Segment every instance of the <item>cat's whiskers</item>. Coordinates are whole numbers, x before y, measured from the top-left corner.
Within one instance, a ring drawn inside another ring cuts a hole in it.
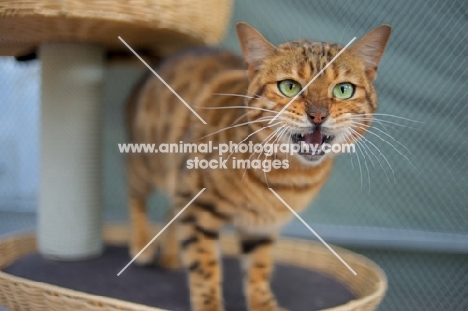
[[[279,138],[282,139],[282,136],[286,134],[287,135],[288,133],[290,137],[291,133],[291,129],[294,127],[292,126],[288,126],[288,130],[282,133],[281,137]],[[287,144],[287,141],[286,142]]]
[[[395,115],[390,114],[376,113],[368,113],[365,115],[374,116],[382,116],[391,117],[407,121],[417,123],[423,124],[424,122],[407,118]]]
[[[375,166],[374,162],[368,152],[369,151],[375,156],[369,147],[367,146],[366,142],[367,141],[363,139],[363,135],[351,128],[347,129],[351,132],[351,138],[355,139],[354,142],[354,143],[358,144],[362,144],[363,147],[365,152],[366,153],[373,168],[375,168]]]
[[[267,173],[265,169],[262,169],[264,173],[265,182],[267,186],[267,188],[270,188],[269,185],[267,178],[267,174],[265,173]],[[267,158],[267,154],[265,152],[265,156],[264,160],[265,162]]]
[[[261,143],[262,149],[257,158],[257,161],[263,153],[264,151],[264,147],[269,141],[275,137],[278,133],[279,132],[275,131],[273,132],[264,139]],[[250,157],[249,158],[250,160]]]
[[[382,115],[388,117],[393,117],[398,119],[405,120],[412,122],[422,123],[422,122],[401,117],[395,115],[383,114],[378,114],[365,113],[361,114],[352,114],[352,115],[336,119],[334,123],[339,123],[343,121],[347,121],[351,120],[353,121],[364,122],[369,121],[374,123],[377,125],[381,125],[384,129],[388,131],[388,127],[400,133],[394,126],[415,130],[421,130],[418,128],[401,124],[394,121],[386,120],[376,117],[376,115]]]
[[[226,127],[212,133],[206,135],[198,139],[199,140],[201,140],[205,138],[219,133],[230,129],[238,127],[252,124],[257,123],[265,122],[273,119],[275,117],[271,116],[272,117],[268,116],[269,117],[264,117],[254,120],[231,126]]]
[[[271,101],[271,100],[266,97],[256,94],[253,94],[254,97],[258,99],[262,100],[262,102],[266,102],[270,104],[271,106],[275,107],[276,105],[277,104]],[[245,90],[247,94],[248,94],[248,90]],[[275,111],[276,113],[278,112],[276,111]]]
[[[276,138],[275,139],[271,144],[273,149],[272,152],[275,153],[275,160],[276,158],[276,153],[274,151],[274,146],[276,142],[277,142],[279,138],[282,134],[282,133],[288,129],[288,127],[289,126],[286,125],[282,126],[281,132],[280,130],[276,135]]]
[[[264,108],[251,106],[226,106],[210,107],[206,107],[194,106],[194,107],[202,109],[212,110],[229,109],[247,109],[260,110],[268,112],[277,113],[276,111]]]
[[[256,111],[248,111],[242,115],[232,122],[229,126],[230,126],[234,125],[244,117],[246,117],[248,114],[253,113]]]
[[[345,132],[348,140],[349,138],[355,145],[361,153],[364,161],[364,165],[366,169],[367,173],[368,187],[369,193],[370,195],[371,187],[371,180],[369,166],[367,163],[368,158],[371,163],[372,167],[376,168],[375,167],[374,162],[373,162],[371,157],[367,151],[368,147],[366,146],[364,142],[359,141],[359,137],[356,137],[357,132],[353,133],[353,129],[349,128]],[[360,164],[361,164],[359,158],[359,153],[356,153],[356,157],[358,161],[359,168],[361,172],[360,174],[361,178],[361,189],[363,188],[362,177],[362,168]],[[362,143],[362,147],[361,145],[360,143]]]
[[[397,140],[392,136],[381,129],[376,127],[374,127],[370,129],[374,129],[385,135],[400,145],[408,152],[413,156],[414,156],[411,152],[407,147]],[[353,124],[363,125],[365,125],[361,123],[356,121],[353,121]],[[369,128],[366,130],[369,131]]]
[[[414,157],[413,153],[403,144],[392,136],[383,130],[375,126],[370,128],[369,124],[362,122],[369,121],[377,121],[377,123],[382,121],[399,126],[407,127],[392,121],[376,119],[375,117],[366,117],[366,115],[354,115],[346,119],[350,122],[351,126],[351,130],[362,139],[363,144],[374,156],[378,160],[379,164],[384,171],[388,179],[390,180],[387,173],[382,164],[378,158],[370,148],[367,143],[371,144],[379,153],[384,159],[387,164],[391,170],[394,178],[395,178],[393,169],[388,160],[382,153],[374,144],[353,128],[360,129],[378,138],[385,143],[390,146],[400,155],[405,158],[408,162],[415,170],[419,172],[419,171],[412,162],[407,155],[405,155],[399,148],[383,137],[387,137],[403,148],[413,157]],[[346,130],[346,126],[329,126],[328,128],[341,131]],[[384,115],[389,116],[409,121],[420,122],[413,120],[393,115],[381,114]],[[382,123],[381,125],[385,127]],[[379,134],[375,133],[378,132]]]
[[[244,117],[245,117],[250,113],[254,112],[255,111],[248,111],[242,115],[232,122],[229,126],[233,126],[234,125]]]
[[[255,97],[242,94],[225,93],[213,93],[213,95],[222,96],[227,96],[242,97],[250,99],[253,99],[257,97]]]
[[[231,123],[229,126],[235,125],[238,122],[244,117],[251,113],[256,112],[254,111],[248,111],[242,115]],[[268,109],[254,109],[259,107],[248,107],[255,110],[263,110],[269,112],[271,112],[266,110]],[[272,111],[274,110],[270,111],[276,113],[276,111]],[[237,108],[236,106],[235,108]]]
[[[262,143],[262,149],[257,158],[257,161],[260,157],[264,152],[264,146],[277,135],[278,132],[276,130],[275,132],[271,133],[275,135],[269,135]],[[269,189],[269,186],[267,178],[266,171],[263,169],[265,180],[267,186]],[[264,160],[268,159],[267,158],[267,153],[265,153],[265,157]],[[284,124],[282,127],[285,126]],[[274,149],[274,146],[273,147]],[[249,158],[250,160],[250,157]]]
[[[196,106],[197,108],[206,109],[229,109],[234,108],[245,109],[249,109],[260,110],[275,113],[277,113],[277,111],[270,109],[268,109],[263,107],[259,107],[244,105],[246,106],[232,106],[210,107],[204,107]],[[241,94],[223,93],[215,93],[212,95],[224,96],[228,96],[241,97],[249,99],[258,99],[262,101],[265,101],[269,103],[273,106],[275,106],[275,103],[271,102],[268,98],[261,96],[257,94],[254,94],[254,96],[250,96]],[[244,91],[248,92],[247,90]]]
[[[370,195],[371,187],[370,189],[371,184],[370,171],[367,163],[367,159],[369,156],[369,161],[370,159],[372,165],[374,166],[372,161],[371,161],[370,157],[365,148],[363,143],[362,149],[359,140],[355,140],[355,145],[361,153],[363,157],[365,167],[367,172],[368,182],[368,187],[369,193]],[[367,156],[367,158],[364,154],[363,150],[366,152]],[[351,136],[353,136],[352,132],[350,132]],[[362,188],[362,180],[361,182],[361,190]],[[359,158],[359,156],[357,153],[357,157]],[[362,174],[361,175],[362,177]]]
[[[360,182],[361,190],[363,187],[363,176],[361,163],[358,152],[357,154],[355,152],[358,163],[358,164],[360,175]],[[351,138],[353,136],[350,131],[348,130],[351,128],[348,128],[346,132],[345,130],[345,136],[349,137],[349,133],[350,134],[351,134]],[[348,135],[346,135],[347,133]]]
[[[348,128],[350,130],[361,139],[361,141],[369,143],[370,145],[376,149],[379,154],[384,160],[392,172],[393,180],[395,180],[395,176],[393,168],[388,160],[378,147],[364,136],[352,128]],[[390,181],[390,177],[389,177],[380,160],[368,146],[367,146],[369,151],[373,154],[376,159],[384,172],[388,180],[389,181]]]
[[[260,156],[263,152],[264,144],[266,140],[275,135],[286,125],[284,125],[276,129],[265,138],[260,144],[262,146],[262,150],[259,155]],[[245,176],[245,175],[247,168],[247,164],[242,176],[241,181],[242,182]],[[250,162],[250,160],[255,153],[256,152],[252,152],[247,161],[249,164]]]
[[[284,134],[288,132],[291,127],[292,126],[286,126],[277,136],[277,138],[273,142],[272,144],[274,149],[273,149],[275,161],[277,157],[276,156],[277,154],[275,150],[274,145],[275,145],[277,141],[281,141],[280,139]]]
[[[358,141],[356,144],[356,145],[362,156],[364,161],[364,165],[367,172],[368,182],[368,190],[370,195],[371,190],[370,186],[371,186],[370,172],[369,167],[367,163],[367,158],[363,151],[364,147],[361,148],[361,146]],[[362,190],[362,186],[361,184],[361,188]]]
[[[351,128],[349,129],[362,140],[359,141],[363,143],[363,144],[371,154],[372,154],[379,164],[379,165],[384,172],[388,181],[390,182],[390,178],[387,173],[387,172],[379,158],[372,150],[367,144],[368,143],[372,145],[379,153],[384,159],[389,167],[393,174],[393,179],[395,179],[395,175],[394,175],[392,166],[390,164],[386,158],[380,151],[372,142],[368,140],[361,134],[355,130]]]
[[[270,99],[266,97],[262,96],[258,94],[254,94],[254,97],[258,98],[256,99],[261,99],[265,100],[270,101]]]
[[[385,120],[374,117],[367,117],[364,115],[354,115],[350,117],[351,120],[364,121],[369,121],[373,122],[374,121],[379,124],[385,127],[389,126],[389,127],[393,129],[396,129],[392,126],[387,125],[389,124],[394,125],[400,127],[412,129],[416,130],[420,130],[421,129],[405,125],[400,124],[393,121]]]
[[[248,139],[252,136],[261,131],[265,129],[270,128],[277,125],[281,124],[281,122],[278,122],[271,125],[265,126],[253,132],[248,135],[242,140],[238,143],[236,145],[234,148],[234,149],[229,155],[227,158],[227,161],[230,157],[236,150],[239,145]]]
[[[288,141],[289,146],[293,145],[291,143],[292,138],[290,134],[289,136]],[[289,160],[289,153],[290,152],[286,153],[286,156],[288,162]]]
[[[285,111],[285,113],[283,113],[281,117],[283,117],[284,120],[288,120],[288,122],[291,126],[291,128],[302,128],[306,127],[308,128],[311,126],[305,126],[304,123],[300,122],[297,122],[297,120],[290,118],[288,118],[288,116]]]
[[[370,128],[365,127],[361,126],[364,124],[357,122],[354,121],[353,125],[358,125],[355,127],[357,127],[364,130],[368,133],[377,137],[382,141],[389,145],[402,156],[404,157],[415,170],[419,172],[417,168],[406,155],[401,152],[400,150],[387,140],[385,139],[381,136],[373,132]],[[392,136],[378,128],[374,127],[373,129],[377,130],[388,137],[401,146],[414,157],[414,156],[409,149],[400,142],[397,140]]]
[[[339,135],[344,135],[344,142],[349,138],[353,139],[352,143],[362,143],[362,146],[366,149],[372,154],[379,164],[379,165],[384,172],[389,182],[390,178],[387,173],[387,172],[379,158],[372,150],[367,144],[370,144],[379,154],[384,160],[391,171],[394,179],[395,179],[395,176],[393,168],[388,160],[378,147],[363,135],[351,127],[345,126],[329,126],[326,128],[334,130],[339,132],[338,136]],[[350,157],[352,167],[354,170],[353,156]],[[368,155],[370,160],[373,167],[375,166],[369,154]]]
[[[381,122],[383,121],[375,118],[374,118],[352,117],[351,120],[360,122],[369,123],[369,127],[371,123],[374,123],[374,127],[381,126],[382,126],[384,130],[388,131],[390,129],[389,128],[399,133],[401,133],[400,130],[396,129],[395,127],[390,125],[385,122]],[[398,123],[399,126],[405,127],[407,126],[399,125]]]
[[[276,129],[271,133],[262,141],[261,140],[260,145],[262,148],[260,155],[263,151],[264,145],[269,138],[274,136],[275,135],[281,130],[284,125]],[[251,157],[256,153],[254,152],[252,152],[248,159],[250,162]]]

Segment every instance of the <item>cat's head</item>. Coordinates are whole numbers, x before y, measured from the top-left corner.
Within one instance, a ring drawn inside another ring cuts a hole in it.
[[[372,116],[377,107],[377,99],[373,83],[376,77],[377,68],[391,33],[391,26],[383,25],[372,30],[337,56],[344,47],[337,44],[304,40],[289,42],[276,46],[267,41],[257,30],[245,23],[238,23],[237,32],[245,60],[248,66],[248,74],[250,81],[248,95],[254,97],[247,100],[247,105],[262,109],[253,109],[249,114],[249,121],[264,121],[251,123],[252,129],[259,130],[258,134],[261,140],[272,143],[278,137],[277,142],[286,143],[291,142],[318,145],[328,144],[328,146],[354,142],[361,138],[371,124]],[[319,154],[307,154],[295,155],[305,163],[316,165],[332,154],[320,152]],[[262,130],[266,126],[272,126]],[[322,74],[316,75],[323,70]]]

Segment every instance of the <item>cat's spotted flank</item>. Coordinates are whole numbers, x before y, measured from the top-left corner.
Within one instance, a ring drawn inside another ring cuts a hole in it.
[[[207,122],[206,126],[181,103],[175,95],[152,74],[135,90],[128,107],[128,121],[131,143],[208,143],[216,144],[242,141],[247,138],[255,144],[264,142],[289,143],[305,141],[310,144],[333,144],[356,141],[365,133],[377,108],[377,99],[373,84],[377,68],[392,30],[386,24],[374,29],[343,52],[272,124],[267,124],[343,48],[339,44],[302,40],[274,46],[252,27],[241,22],[236,27],[244,58],[226,51],[210,50],[194,50],[166,59],[157,69],[158,74]],[[288,161],[289,169],[273,169],[267,173],[260,169],[187,169],[187,160],[195,158],[210,160],[219,158],[218,152],[210,153],[135,153],[127,155],[127,165],[132,235],[130,245],[131,257],[135,256],[149,241],[145,206],[147,197],[155,187],[171,197],[170,219],[187,204],[202,188],[207,188],[164,233],[160,240],[159,265],[170,268],[184,267],[188,271],[192,311],[223,311],[219,247],[218,242],[219,232],[225,224],[231,225],[237,230],[243,257],[244,290],[249,311],[274,311],[280,309],[269,285],[273,267],[272,251],[280,228],[294,216],[267,188],[272,187],[296,212],[301,212],[316,195],[327,179],[333,164],[333,154],[302,154],[288,155],[280,152],[269,157]],[[135,261],[145,265],[153,260],[155,246],[151,246]],[[248,161],[252,154],[236,152],[231,156]],[[220,131],[236,123],[244,125]],[[233,109],[205,109],[229,106]]]

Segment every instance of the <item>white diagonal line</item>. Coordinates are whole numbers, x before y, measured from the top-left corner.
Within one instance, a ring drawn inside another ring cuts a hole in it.
[[[117,275],[118,276],[124,272],[133,261],[135,261],[137,257],[139,257],[142,253],[144,251],[148,248],[150,244],[154,242],[167,228],[170,224],[178,218],[190,205],[197,197],[207,188],[203,188],[190,202],[188,202],[186,206],[169,221],[156,235],[150,242],[148,242],[146,246],[128,263]]]
[[[355,275],[357,275],[357,273],[339,256],[322,238],[304,221],[282,198],[271,188],[268,189],[288,208],[305,226],[323,243],[340,261]]]
[[[268,124],[270,124],[278,118],[280,114],[281,114],[288,108],[290,104],[300,96],[310,85],[312,83],[325,71],[328,66],[332,64],[340,54],[346,50],[349,46],[356,38],[357,37],[353,37],[349,43],[341,50],[338,52],[336,56],[332,58],[319,73],[313,77],[313,79],[306,84],[297,95],[292,98],[276,115]]]
[[[127,48],[131,50],[136,57],[140,59],[140,60],[157,78],[175,95],[181,102],[185,104],[190,111],[194,114],[206,125],[207,123],[201,118],[199,114],[197,114],[185,100],[175,92],[175,90],[168,84],[157,74],[155,70],[150,67],[131,47],[119,36],[118,37]]]

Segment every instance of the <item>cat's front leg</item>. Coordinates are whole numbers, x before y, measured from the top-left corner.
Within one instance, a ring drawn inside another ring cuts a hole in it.
[[[201,208],[197,208],[200,203],[195,201],[187,212],[178,224],[180,226],[179,235],[182,261],[189,274],[189,280],[191,307],[192,311],[220,311],[224,310],[222,302],[222,292],[221,287],[222,277],[220,263],[220,255],[218,242],[219,232],[224,222],[215,215]]]
[[[150,239],[149,228],[146,209],[146,198],[137,196],[131,193],[129,198],[130,218],[130,241],[129,245],[130,257],[133,258],[138,255],[141,250],[146,246]],[[153,263],[154,257],[154,245],[149,245],[147,249],[143,252],[135,259],[135,263],[141,265],[148,265]]]
[[[249,311],[272,311],[285,310],[278,306],[277,302],[271,290],[270,281],[274,266],[273,257],[273,246],[276,239],[276,234],[262,235],[240,233],[242,256],[242,265],[244,276],[244,290]]]

